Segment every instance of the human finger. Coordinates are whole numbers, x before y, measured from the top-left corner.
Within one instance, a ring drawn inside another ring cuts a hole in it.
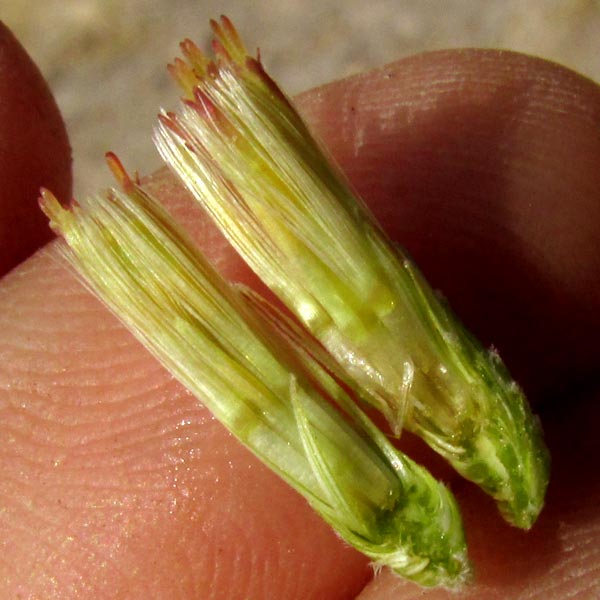
[[[9,441],[2,452],[2,499],[9,510],[3,511],[3,538],[15,548],[6,561],[7,594],[24,585],[43,594],[57,588],[64,598],[70,586],[79,585],[78,593],[125,597],[129,588],[158,590],[165,597],[267,597],[284,593],[290,598],[349,597],[366,582],[366,561],[342,545],[309,511],[304,503],[239,448],[159,367],[56,262],[50,247],[6,280],[1,291],[3,327],[1,345],[4,360],[0,380],[4,384],[2,430]],[[365,182],[363,194],[380,215],[393,206],[385,223],[394,235],[399,201],[386,192],[404,184],[397,179],[408,175],[383,159],[405,126],[400,109],[408,78],[404,61],[382,71],[321,89],[301,102],[314,127],[323,131],[338,159],[356,184],[361,173],[371,173],[371,184]],[[193,230],[196,239],[229,277],[242,277],[238,261],[168,176],[161,174],[150,179],[149,186]],[[346,127],[346,142],[366,133],[348,124],[345,113],[322,110],[354,100],[374,116],[385,110],[380,97],[387,97],[388,128],[379,128],[379,138],[371,138],[370,151],[355,159],[336,143],[331,124],[337,113],[339,129]],[[506,71],[505,57],[483,61],[476,52],[472,61],[456,69],[456,74],[482,64],[481,78]],[[422,93],[431,88],[447,69],[435,69],[439,56],[418,59],[431,78],[421,80]],[[431,224],[422,221],[421,236],[432,236]],[[445,255],[438,257],[448,270],[457,264]],[[448,174],[462,163],[441,162]],[[379,162],[379,178],[375,177],[375,156]],[[438,127],[448,127],[444,120],[442,110]],[[541,87],[538,104],[548,91]],[[491,100],[485,110],[494,111]],[[257,534],[245,538],[246,530]],[[474,158],[465,152],[464,161]]]
[[[558,65],[517,54],[496,51],[464,50],[420,55],[346,81],[335,83],[299,98],[301,106],[362,196],[366,198],[394,240],[406,247],[434,286],[440,289],[467,325],[487,344],[495,345],[517,378],[534,397],[592,377],[599,367],[596,341],[600,333],[600,204],[599,200],[600,178],[600,90],[596,84]]]
[[[43,185],[54,190],[63,197],[68,198],[71,192],[71,154],[65,126],[52,94],[38,69],[10,31],[0,21],[0,182],[0,276],[24,260],[52,237],[46,222],[37,205],[38,189]]]
[[[309,508],[304,501],[250,454],[193,397],[177,384],[88,292],[58,258],[54,246],[49,246],[3,279],[0,289],[0,438],[0,536],[7,549],[0,564],[0,596],[125,598],[151,594],[164,598],[288,597],[292,598],[351,597],[366,583],[370,572],[365,558],[341,544],[334,534]],[[198,217],[180,188],[172,187],[166,201],[192,219]]]

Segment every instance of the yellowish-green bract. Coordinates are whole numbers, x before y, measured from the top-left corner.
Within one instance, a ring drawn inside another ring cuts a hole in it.
[[[181,45],[187,61],[177,60],[170,68],[187,95],[177,114],[163,113],[155,137],[160,153],[213,218],[247,262],[331,353],[361,397],[383,413],[396,435],[405,427],[419,435],[459,471],[494,497],[505,519],[519,527],[530,528],[542,508],[548,480],[549,459],[540,428],[523,395],[496,354],[481,347],[437,297],[408,258],[388,240],[370,214],[328,160],[289,101],[264,71],[260,62],[249,57],[232,24],[224,17],[220,24],[214,23],[216,60],[210,61],[188,40]]]
[[[222,280],[173,221],[166,211],[126,174],[114,156],[108,160],[123,187],[64,209],[49,192],[44,192],[41,203],[54,228],[68,244],[62,250],[88,284],[170,372],[189,388],[240,441],[307,499],[312,506],[336,531],[340,537],[374,560],[378,566],[387,565],[397,573],[424,585],[457,586],[468,578],[469,568],[460,515],[452,493],[425,470],[395,449],[325,369],[314,344],[248,292],[243,293]],[[295,339],[297,351],[286,340]]]

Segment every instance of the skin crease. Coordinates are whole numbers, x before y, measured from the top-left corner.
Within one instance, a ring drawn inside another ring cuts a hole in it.
[[[41,185],[54,189],[62,197],[69,197],[71,190],[71,152],[64,123],[54,100],[42,76],[25,51],[7,28],[0,21],[0,182],[0,238],[2,245],[0,256],[0,277],[22,261],[52,238],[45,219],[37,207],[37,195]]]
[[[513,54],[477,51],[454,51],[419,56],[301,95],[299,107],[392,236],[407,247],[435,286],[443,290],[456,310],[485,342],[494,342],[539,408],[555,462],[547,509],[528,535],[502,524],[487,498],[434,463],[435,470],[446,475],[462,506],[478,580],[463,597],[484,599],[595,597],[600,593],[597,573],[600,526],[600,487],[594,462],[599,447],[593,427],[599,412],[591,380],[597,365],[600,246],[600,92],[591,82],[555,65]],[[365,559],[341,544],[300,499],[230,437],[199,403],[180,387],[82,286],[57,257],[51,244],[3,279],[0,288],[0,598],[147,598],[176,599],[237,598],[344,599],[356,597],[393,599],[451,597],[444,591],[423,591],[382,571],[373,581]],[[148,186],[189,226],[195,238],[228,277],[256,282],[170,176],[161,171],[148,179]],[[410,449],[425,461],[432,460],[418,445]]]

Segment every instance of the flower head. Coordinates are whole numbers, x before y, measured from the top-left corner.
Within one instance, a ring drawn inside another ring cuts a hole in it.
[[[154,138],[161,154],[214,219],[237,250],[339,363],[350,383],[364,399],[383,413],[396,435],[405,427],[420,435],[466,477],[474,481],[495,498],[504,517],[518,526],[529,528],[542,508],[548,477],[548,456],[539,426],[518,386],[514,383],[496,354],[481,347],[430,288],[408,257],[390,241],[315,140],[289,100],[266,73],[259,59],[250,58],[230,21],[225,18],[211,24],[215,33],[214,60],[208,58],[189,40],[182,44],[183,59],[177,59],[170,69],[185,93],[178,113],[163,113]]]
[[[122,187],[65,208],[46,190],[40,202],[54,229],[64,238],[63,253],[94,291],[178,380],[191,390],[242,443],[308,500],[315,510],[347,541],[376,562],[424,585],[458,586],[468,576],[469,568],[460,516],[453,495],[424,469],[399,452],[356,406],[341,386],[309,352],[295,350],[286,341],[286,322],[272,319],[252,295],[227,284],[206,261],[164,209],[129,176],[112,154],[108,162]]]

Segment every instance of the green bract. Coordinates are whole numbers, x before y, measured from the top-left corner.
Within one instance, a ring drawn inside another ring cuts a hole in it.
[[[106,196],[87,199],[65,210],[49,192],[44,193],[41,206],[51,220],[51,226],[67,240],[64,253],[98,295],[161,362],[204,403],[234,435],[305,498],[342,538],[381,565],[390,566],[395,572],[424,585],[457,586],[467,578],[469,570],[460,515],[452,494],[426,471],[394,448],[327,371],[312,344],[299,329],[280,319],[249,292],[244,293],[224,282],[174,223],[166,211],[127,176],[114,156],[108,159],[124,191],[111,190]],[[296,341],[297,349],[290,347],[289,339]]]
[[[178,114],[163,113],[155,135],[158,149],[200,203],[206,208],[241,255],[328,350],[362,398],[382,412],[397,435],[404,427],[418,434],[460,472],[494,497],[506,519],[519,527],[530,528],[542,507],[548,480],[549,461],[539,425],[522,394],[495,353],[482,348],[433,292],[403,251],[392,245],[363,204],[357,199],[338,171],[332,166],[289,101],[255,59],[250,58],[230,22],[226,19],[214,24],[216,61],[209,60],[188,40],[181,45],[187,62],[178,59],[171,69],[187,94]]]

